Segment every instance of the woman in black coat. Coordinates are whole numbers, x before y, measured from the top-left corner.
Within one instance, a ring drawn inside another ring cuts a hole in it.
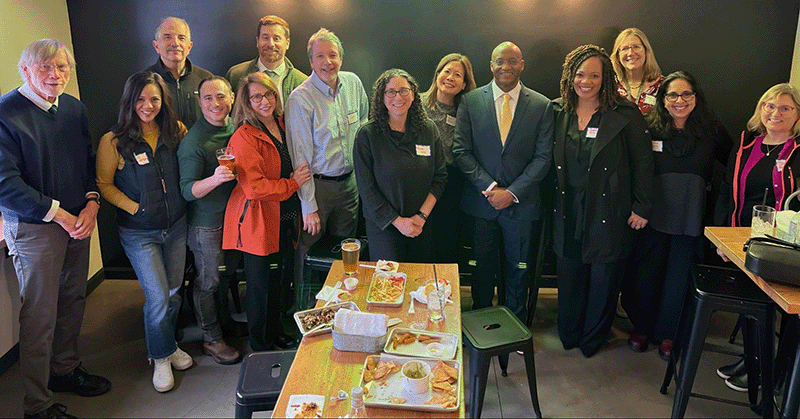
[[[603,49],[593,45],[583,45],[569,53],[564,62],[560,88],[562,97],[554,101],[555,120],[554,129],[554,163],[557,181],[554,228],[554,250],[557,256],[559,333],[564,349],[579,347],[586,358],[592,356],[605,342],[613,320],[620,280],[633,240],[633,230],[644,228],[650,215],[653,166],[650,137],[643,117],[634,105],[617,95],[612,63]]]

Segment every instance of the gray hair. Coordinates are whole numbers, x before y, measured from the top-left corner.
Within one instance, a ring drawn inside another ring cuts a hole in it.
[[[312,57],[312,49],[315,42],[321,40],[330,42],[336,44],[339,50],[339,55],[342,59],[344,55],[344,50],[341,42],[339,38],[331,31],[325,28],[321,28],[310,36],[307,47],[307,54],[310,61]]]
[[[73,55],[66,45],[59,41],[54,39],[41,39],[31,43],[22,51],[18,65],[18,71],[23,81],[27,80],[23,70],[23,66],[29,67],[35,65],[44,63],[56,57],[60,51],[64,51],[69,66],[74,69],[75,65],[75,60]]]
[[[162,19],[159,24],[155,32],[155,40],[159,40],[161,33],[161,28],[164,23],[168,21],[173,21],[178,22],[184,25],[187,30],[187,35],[189,40],[191,40],[191,31],[188,23],[186,20],[176,17],[170,16]]]

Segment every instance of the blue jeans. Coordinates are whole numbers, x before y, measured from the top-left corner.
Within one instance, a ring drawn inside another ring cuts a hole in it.
[[[223,264],[222,237],[222,227],[206,227],[190,225],[188,241],[189,247],[194,256],[194,263],[197,269],[197,276],[194,281],[193,292],[194,310],[198,321],[204,333],[204,341],[211,342],[222,340],[223,335],[217,313],[217,305],[215,296],[220,285],[219,266]],[[223,289],[225,297],[227,299],[227,289]]]
[[[120,242],[136,274],[145,296],[145,302],[143,308],[144,316],[145,336],[149,359],[165,358],[176,351],[175,330],[181,299],[179,291],[184,275],[186,251],[187,227],[185,216],[167,229],[149,230],[119,227]]]

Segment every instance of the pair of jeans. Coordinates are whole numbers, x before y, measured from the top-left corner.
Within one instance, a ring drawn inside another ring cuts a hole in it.
[[[186,252],[187,224],[185,216],[166,229],[158,229],[150,230],[119,227],[119,237],[124,250],[132,265],[145,296],[145,302],[143,308],[144,316],[145,336],[149,359],[164,359],[176,351],[175,330],[181,302],[180,288],[183,281]]]
[[[223,264],[222,237],[222,227],[206,227],[189,225],[188,242],[189,248],[194,256],[194,263],[197,269],[197,275],[193,282],[193,298],[195,314],[204,334],[204,341],[213,342],[221,340],[223,335],[218,317],[216,295],[220,283],[219,266]],[[227,289],[225,289],[225,297],[227,297]]]

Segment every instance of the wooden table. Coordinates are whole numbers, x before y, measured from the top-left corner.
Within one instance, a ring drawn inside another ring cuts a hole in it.
[[[760,287],[765,293],[789,315],[800,315],[800,287],[767,281],[746,269],[744,264],[745,256],[743,245],[750,237],[750,227],[705,227],[705,236]],[[798,347],[795,356],[792,369],[788,378],[782,406],[782,417],[796,418],[798,414],[798,404],[800,404],[800,347]]]
[[[745,253],[743,250],[743,245],[750,237],[750,227],[705,227],[705,236],[718,248],[734,263],[743,271],[748,274],[757,285],[788,314],[800,314],[800,288],[795,286],[767,281],[747,270],[744,265]]]
[[[284,417],[289,397],[294,394],[316,394],[325,396],[323,417],[337,417],[346,415],[350,408],[350,399],[336,402],[329,400],[341,390],[348,392],[360,382],[362,366],[368,354],[357,352],[341,352],[332,347],[331,333],[303,338],[285,382],[273,413],[273,417]],[[423,264],[401,263],[398,271],[406,273],[408,279],[404,301],[401,307],[368,307],[365,301],[374,269],[360,267],[357,276],[359,283],[357,289],[352,292],[354,301],[362,311],[384,313],[391,318],[399,318],[403,320],[397,327],[408,328],[412,322],[424,322],[427,318],[427,305],[416,303],[415,314],[408,314],[410,299],[409,292],[415,290],[427,280],[433,278],[433,264]],[[454,264],[436,264],[437,277],[449,280],[453,290],[451,298],[454,304],[447,304],[445,311],[446,319],[442,328],[436,331],[451,333],[461,337],[461,324],[458,265]],[[461,366],[461,379],[458,383],[460,402],[460,409],[450,413],[366,407],[369,417],[411,417],[416,418],[439,417],[465,417],[463,348],[459,344],[455,359]],[[336,260],[333,265],[324,284],[332,286],[344,278],[342,260]],[[361,263],[374,265],[374,261]],[[323,302],[318,302],[317,307],[323,306]]]

